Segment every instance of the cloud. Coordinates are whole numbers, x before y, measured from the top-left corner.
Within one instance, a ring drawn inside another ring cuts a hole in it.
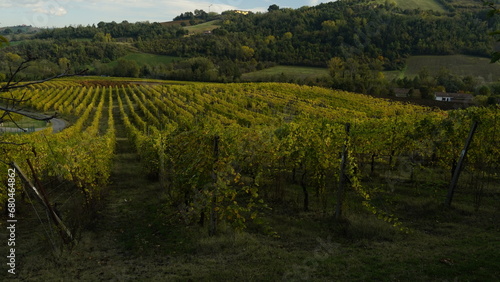
[[[159,0],[161,1],[153,0],[103,0],[99,1],[95,0],[74,0],[74,2],[79,2],[81,6],[83,6],[94,9],[99,9],[119,11],[123,10],[130,11],[130,8],[143,9],[154,8],[159,14],[162,10],[164,14],[180,13],[188,11],[193,11],[196,9],[205,10],[203,11],[222,12],[228,10],[240,9],[238,6],[244,2],[240,0],[197,1],[185,0],[179,0],[175,1],[171,0]]]
[[[54,16],[62,16],[67,14],[67,10],[60,4],[62,4],[69,1],[59,0],[7,0],[0,3],[0,7],[5,8],[23,8],[31,10],[32,12],[44,14]]]
[[[67,14],[67,10],[63,7],[47,7],[41,6],[39,7],[33,8],[33,11],[39,13],[55,16],[62,16],[66,14]]]
[[[245,2],[238,0],[185,0],[103,0],[99,1],[95,0],[73,0],[72,2],[77,4],[81,9],[93,11],[92,14],[101,14],[105,13],[109,16],[106,18],[117,18],[127,19],[131,21],[141,20],[162,21],[167,21],[172,20],[175,16],[188,11],[193,11],[197,9],[201,10],[220,13],[227,10],[231,10],[241,9],[243,8],[237,6]],[[266,9],[259,7],[252,9],[243,9],[253,11],[262,11]]]

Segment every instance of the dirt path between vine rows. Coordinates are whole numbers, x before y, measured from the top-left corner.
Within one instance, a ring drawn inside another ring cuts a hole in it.
[[[25,281],[130,281],[138,277],[152,281],[161,281],[170,270],[169,257],[158,251],[166,249],[161,246],[166,240],[163,234],[161,220],[156,220],[162,205],[161,190],[157,182],[147,180],[142,174],[141,165],[133,146],[129,141],[116,106],[113,111],[117,135],[116,151],[109,185],[105,190],[98,213],[91,225],[74,234],[76,238],[73,246],[65,246],[63,251],[55,251],[51,249],[51,241],[43,234],[47,227],[40,224],[30,210],[26,209],[27,220],[20,218],[19,231],[19,243],[17,257],[17,274],[14,280]],[[63,216],[63,221],[70,225],[70,219]],[[59,128],[64,124],[56,122],[54,126]],[[52,237],[58,239],[57,232],[53,231]],[[5,276],[3,272],[0,276],[0,282]],[[28,224],[28,218],[33,222]]]

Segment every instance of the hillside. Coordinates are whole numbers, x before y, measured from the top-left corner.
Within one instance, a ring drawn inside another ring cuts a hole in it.
[[[402,9],[406,9],[411,10],[416,9],[427,10],[431,10],[441,12],[445,12],[448,10],[440,3],[444,1],[436,0],[393,0],[388,2],[394,4],[398,7]],[[382,0],[378,0],[374,1],[370,1],[373,3],[384,4],[388,1]]]
[[[221,27],[220,26],[222,21],[218,20],[212,20],[214,21],[210,21],[190,26],[183,27],[189,32],[189,34],[211,33],[214,29]]]
[[[24,40],[0,51],[7,53],[29,54],[47,61],[35,66],[26,72],[27,78],[38,77],[41,73],[54,75],[61,70],[61,61],[69,60],[72,69],[89,69],[89,74],[98,75],[222,82],[238,82],[242,80],[273,80],[317,85],[382,96],[388,96],[396,85],[386,74],[398,73],[397,77],[403,79],[402,75],[408,67],[409,58],[417,56],[455,56],[462,55],[489,58],[496,40],[490,34],[492,30],[500,29],[499,17],[491,18],[487,16],[487,9],[477,1],[374,1],[354,0],[332,2],[296,9],[276,9],[270,12],[242,14],[229,11],[219,14],[207,14],[198,10],[198,15],[184,12],[177,20],[167,23],[114,23],[101,22],[96,26],[82,26],[44,30],[34,35],[35,40]],[[329,76],[301,75],[301,70],[293,71],[285,70],[275,75],[276,69],[264,70],[278,65],[292,67],[330,68]],[[459,86],[460,91],[475,92],[485,83],[475,82],[467,87]],[[0,65],[0,71],[8,73],[8,64]],[[432,90],[445,84],[441,83],[427,86]],[[484,77],[484,73],[471,73],[470,75]],[[263,71],[262,75],[258,74],[251,77],[256,71]]]
[[[398,7],[402,9],[409,10],[417,9],[424,10],[431,10],[444,13],[448,12],[465,11],[475,11],[484,9],[483,1],[479,0],[390,0],[388,2],[394,4]],[[377,0],[375,1],[369,1],[369,3],[374,3],[383,4],[388,3],[384,0]]]
[[[488,82],[498,81],[500,78],[500,65],[490,63],[490,59],[482,57],[467,56],[461,55],[451,55],[449,56],[417,56],[409,57],[407,63],[407,68],[402,71],[399,75],[400,75],[412,78],[418,75],[419,72],[425,69],[434,75],[438,74],[442,69],[446,69],[460,76],[468,76],[468,75],[480,78]]]
[[[27,190],[25,202],[18,194],[16,204],[16,278],[20,280],[61,281],[143,280],[150,281],[385,281],[419,281],[470,280],[493,281],[500,275],[497,263],[500,259],[496,242],[500,233],[498,204],[500,155],[498,148],[500,108],[474,108],[449,112],[397,103],[348,92],[292,84],[270,83],[186,83],[94,77],[80,77],[76,79],[62,79],[12,92],[30,98],[29,105],[39,110],[55,111],[72,121],[71,126],[56,135],[46,130],[34,134],[0,135],[3,141],[25,144],[22,150],[3,150],[2,160],[16,161],[23,171],[28,171],[27,158],[35,165],[36,185],[46,189],[46,195],[74,236],[72,244],[67,244],[47,217],[36,215],[46,211],[32,190]],[[475,118],[482,121],[468,152],[468,159],[450,208],[443,205],[454,161],[460,154],[471,123]],[[342,185],[347,185],[340,214],[335,211]],[[0,223],[0,236],[8,237],[6,215]],[[14,177],[0,173],[0,183],[13,183]],[[0,244],[0,250],[9,255],[8,244]],[[21,179],[15,178],[15,186],[20,195]],[[0,162],[0,170],[8,171],[7,162]],[[0,198],[4,202],[9,195],[3,189]]]
[[[19,34],[26,33],[34,33],[39,31],[41,29],[31,26],[24,25],[20,25],[18,26],[0,27],[0,34],[5,35]]]

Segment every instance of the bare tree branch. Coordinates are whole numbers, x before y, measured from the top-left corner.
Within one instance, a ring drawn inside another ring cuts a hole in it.
[[[23,109],[17,109],[0,106],[0,110],[5,111],[5,113],[14,113],[30,118],[34,120],[43,121],[48,121],[56,117],[57,116],[57,112],[53,115],[49,116],[39,115],[37,116],[36,114],[26,111],[21,110]],[[0,122],[2,119],[3,118],[0,118]]]
[[[16,114],[27,117],[34,120],[43,121],[49,121],[57,116],[57,112],[53,115],[49,116],[25,111],[19,106],[29,100],[29,98],[25,98],[26,94],[24,94],[19,98],[15,97],[13,93],[10,93],[10,97],[0,97],[0,101],[3,102],[0,106],[0,111],[4,111],[0,115],[0,123],[2,123],[9,118],[16,126],[18,128],[26,132],[15,120],[12,114]],[[74,73],[70,73],[70,69],[69,64],[67,69],[63,73],[40,80],[21,83],[21,81],[16,81],[16,77],[23,71],[29,67],[31,62],[36,59],[29,54],[28,54],[26,59],[21,62],[14,69],[11,65],[9,68],[9,78],[7,82],[0,87],[0,93],[5,92],[10,92],[11,90],[24,88],[31,85],[39,84],[59,78],[81,75],[87,71],[87,69]],[[21,144],[4,141],[0,141],[0,145],[13,145],[18,146],[26,144],[25,142]],[[4,44],[8,44],[8,42],[5,38],[0,36],[0,46]]]

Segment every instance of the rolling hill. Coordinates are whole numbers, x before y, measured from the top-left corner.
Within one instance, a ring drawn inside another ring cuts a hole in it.
[[[393,0],[388,2],[395,4],[399,7],[403,9],[411,9],[432,10],[442,12],[446,11],[445,7],[441,4],[439,2],[441,1],[435,0]],[[374,2],[382,4],[386,3],[388,1],[382,0],[376,0],[378,1],[374,1]]]
[[[387,2],[392,3],[402,9],[406,9],[410,10],[414,9],[427,10],[431,10],[441,12],[454,12],[458,10],[464,10],[469,11],[473,10],[484,9],[484,6],[480,0],[391,0],[387,1],[383,0],[376,0],[375,3],[384,4]]]

